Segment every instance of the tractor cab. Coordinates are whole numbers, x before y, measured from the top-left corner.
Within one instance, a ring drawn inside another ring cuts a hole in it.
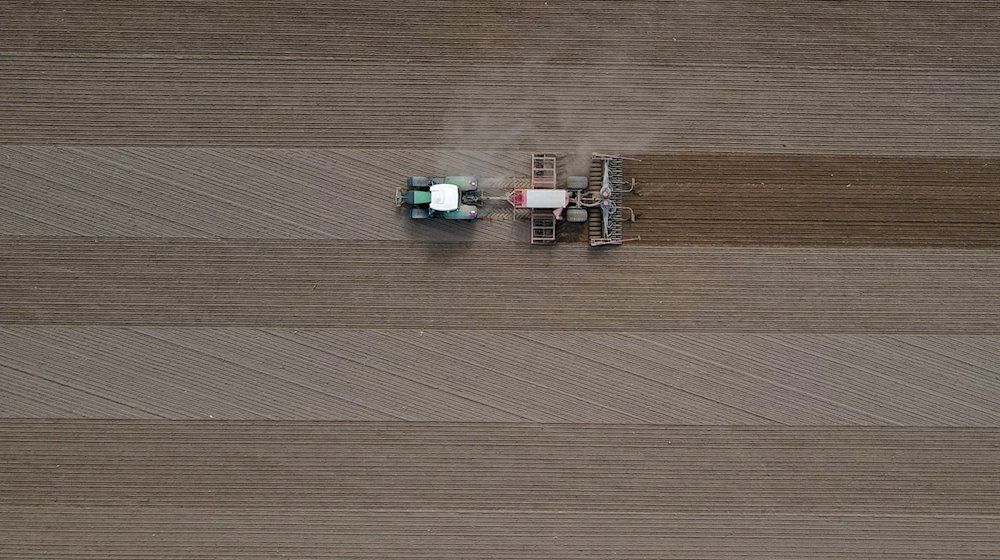
[[[460,202],[460,191],[457,185],[445,183],[430,185],[430,198],[429,207],[431,210],[444,212],[451,211],[458,209]]]

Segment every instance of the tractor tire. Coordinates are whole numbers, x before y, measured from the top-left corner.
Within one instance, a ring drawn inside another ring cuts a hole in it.
[[[448,176],[443,178],[442,182],[457,185],[461,192],[466,192],[473,191],[478,189],[478,178],[473,176]]]
[[[583,223],[587,222],[589,215],[587,209],[583,208],[569,208],[566,212],[566,221],[570,223]]]
[[[413,176],[411,177],[407,177],[407,186],[411,188],[428,188],[431,184],[430,178],[426,177]]]
[[[409,217],[412,219],[425,219],[429,218],[429,210],[422,208],[409,208]]]
[[[567,179],[567,189],[576,191],[588,189],[588,177],[584,176],[569,176]]]

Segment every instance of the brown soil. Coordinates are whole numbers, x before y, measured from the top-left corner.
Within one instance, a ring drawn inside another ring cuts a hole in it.
[[[997,494],[1000,338],[1000,10],[995,2],[771,3],[358,1],[135,2],[8,2],[0,19],[0,531],[0,557],[21,559],[310,558],[712,558],[1000,558]],[[568,173],[594,150],[641,156],[627,171],[638,178],[639,244],[595,251],[578,242],[530,248],[523,225],[496,218],[474,224],[412,223],[392,208],[391,194],[407,174],[475,173],[496,187],[525,174],[530,151],[565,152]]]
[[[1000,239],[1000,158],[947,158],[710,154],[645,154],[642,161],[626,166],[626,176],[636,178],[638,195],[628,196],[626,201],[640,216],[630,233],[640,235],[645,243],[703,245],[768,245],[998,247]]]
[[[887,428],[768,428],[597,426],[588,425],[235,422],[6,422],[0,423],[0,441],[4,441],[4,536],[0,548],[6,557],[49,558],[68,553],[76,558],[211,558],[224,549],[237,558],[297,557],[420,558],[433,549],[435,558],[696,558],[766,558],[775,551],[798,558],[855,558],[869,555],[952,558],[990,557],[1000,544],[1000,497],[995,481],[998,430]]]
[[[447,243],[282,241],[128,240],[69,238],[16,238],[0,240],[6,275],[0,278],[1,322],[11,324],[274,326],[377,328],[565,329],[741,332],[904,332],[1000,334],[1000,253],[982,250],[741,248],[711,247],[678,248],[646,246],[592,249],[581,243],[551,247],[504,243]]]

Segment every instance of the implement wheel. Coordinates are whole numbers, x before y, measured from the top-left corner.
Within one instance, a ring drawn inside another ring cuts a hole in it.
[[[566,221],[570,223],[582,223],[587,222],[589,215],[587,209],[581,208],[571,208],[566,210]]]
[[[571,176],[567,178],[567,189],[570,190],[578,191],[587,189],[588,185],[588,178],[584,176]]]

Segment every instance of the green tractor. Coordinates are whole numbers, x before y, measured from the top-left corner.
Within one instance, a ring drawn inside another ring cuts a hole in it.
[[[397,207],[406,206],[408,216],[412,219],[440,218],[454,220],[476,220],[479,215],[479,209],[482,204],[482,197],[478,177],[468,176],[426,177],[412,176],[407,178],[407,189],[397,189],[395,200]]]

